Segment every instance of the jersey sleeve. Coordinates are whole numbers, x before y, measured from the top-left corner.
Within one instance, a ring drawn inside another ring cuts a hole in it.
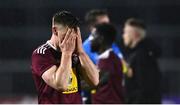
[[[32,72],[41,77],[43,73],[54,65],[56,65],[55,61],[54,60],[50,54],[33,54],[32,57]]]

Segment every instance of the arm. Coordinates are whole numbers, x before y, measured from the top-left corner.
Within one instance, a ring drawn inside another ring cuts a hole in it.
[[[98,85],[99,81],[99,71],[96,66],[90,59],[88,55],[84,52],[82,45],[82,42],[80,30],[78,27],[77,34],[77,52],[78,52],[81,65],[81,70],[82,76],[86,81],[87,82],[91,85],[96,86]]]
[[[95,65],[90,59],[85,52],[81,52],[83,53],[79,53],[79,57],[81,65],[81,70],[82,76],[86,81],[87,82],[92,86],[97,86],[99,82],[99,71]]]
[[[54,66],[53,65],[50,69],[43,73],[42,77],[45,82],[50,86],[57,90],[63,91],[67,90],[68,82],[69,77],[72,64],[72,59],[71,61],[72,54],[75,48],[75,43],[76,37],[71,30],[68,29],[68,30],[64,39],[62,43],[59,44],[61,51],[62,51],[61,62],[59,67]]]
[[[59,91],[65,91],[67,89],[69,74],[70,74],[71,64],[72,63],[71,58],[71,54],[68,54],[62,53],[61,64],[59,67],[55,66],[56,65],[53,66],[45,72],[43,73],[42,78],[46,83],[47,84],[55,89]]]

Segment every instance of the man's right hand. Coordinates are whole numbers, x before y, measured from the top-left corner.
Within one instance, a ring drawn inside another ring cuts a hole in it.
[[[60,62],[61,60],[61,62],[59,67],[55,66],[55,65],[53,66],[45,72],[43,73],[42,77],[43,79],[46,83],[47,84],[57,90],[62,92],[67,90],[68,88],[69,82],[70,72],[72,65],[72,61],[71,59],[73,51],[74,53],[76,42],[76,36],[77,36],[74,31],[73,29],[68,29],[68,31],[66,33],[65,37],[62,42],[63,43],[59,43],[59,47],[60,47],[62,54]]]
[[[74,29],[68,29],[68,31],[67,31],[64,39],[61,44],[61,41],[59,44],[60,50],[61,48],[62,53],[71,54],[74,52],[76,44],[76,35]]]

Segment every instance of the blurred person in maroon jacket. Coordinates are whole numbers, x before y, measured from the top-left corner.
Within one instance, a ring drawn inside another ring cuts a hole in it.
[[[123,36],[123,40],[124,44],[127,48],[128,49],[126,53],[125,52],[125,57],[132,71],[132,77],[127,77],[125,80],[126,91],[126,95],[127,103],[138,104],[136,103],[149,104],[160,104],[161,102],[161,85],[160,79],[161,81],[161,76],[159,68],[157,62],[157,58],[160,54],[160,48],[151,40],[146,38],[146,27],[144,23],[140,20],[133,18],[129,18],[125,23]]]
[[[91,42],[92,42],[91,46],[92,52],[96,52],[99,54],[98,59],[98,64],[97,64],[100,71],[100,81],[98,86],[96,90],[92,96],[92,103],[95,104],[119,104],[123,103],[124,98],[123,97],[123,91],[122,80],[123,76],[122,69],[122,64],[121,60],[114,52],[111,47],[113,42],[114,42],[116,34],[116,30],[113,25],[106,23],[102,24],[100,24],[96,26],[96,28],[93,32],[92,34],[93,38]]]

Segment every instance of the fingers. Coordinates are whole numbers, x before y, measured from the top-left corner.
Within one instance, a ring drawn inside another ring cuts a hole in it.
[[[77,34],[76,36],[74,29],[68,29],[68,30],[64,39],[61,44],[72,43],[70,42],[74,39],[76,39]]]
[[[74,30],[76,29],[72,29],[68,28],[68,32],[67,30],[64,40],[63,39],[62,43],[67,41],[70,37],[75,35],[79,37],[81,40],[81,34],[80,29],[81,28],[77,27],[77,31]]]
[[[64,52],[69,52],[73,53],[75,51],[76,45],[77,34],[74,29],[68,29],[68,32],[67,30],[66,35],[63,41],[61,41],[63,42],[59,44],[60,46],[61,51]]]
[[[76,36],[73,36],[71,40],[72,44],[72,46],[75,46],[76,40]]]
[[[70,40],[72,44],[74,44],[77,36],[75,33],[74,28],[71,34],[69,42]]]
[[[64,41],[63,39],[62,44],[66,42],[67,41],[69,37],[72,32],[72,29],[69,29],[68,27],[68,29],[65,36]]]
[[[82,40],[81,35],[80,29],[81,28],[77,27],[77,35],[78,39]]]
[[[69,47],[70,48],[74,49],[73,50],[73,52],[75,48],[77,35],[75,34],[74,30],[73,30],[66,43]]]
[[[81,28],[77,27],[77,33],[78,41],[82,43],[82,39],[80,29]]]
[[[80,34],[80,29],[81,28],[77,27],[77,34],[80,35],[81,33]]]

